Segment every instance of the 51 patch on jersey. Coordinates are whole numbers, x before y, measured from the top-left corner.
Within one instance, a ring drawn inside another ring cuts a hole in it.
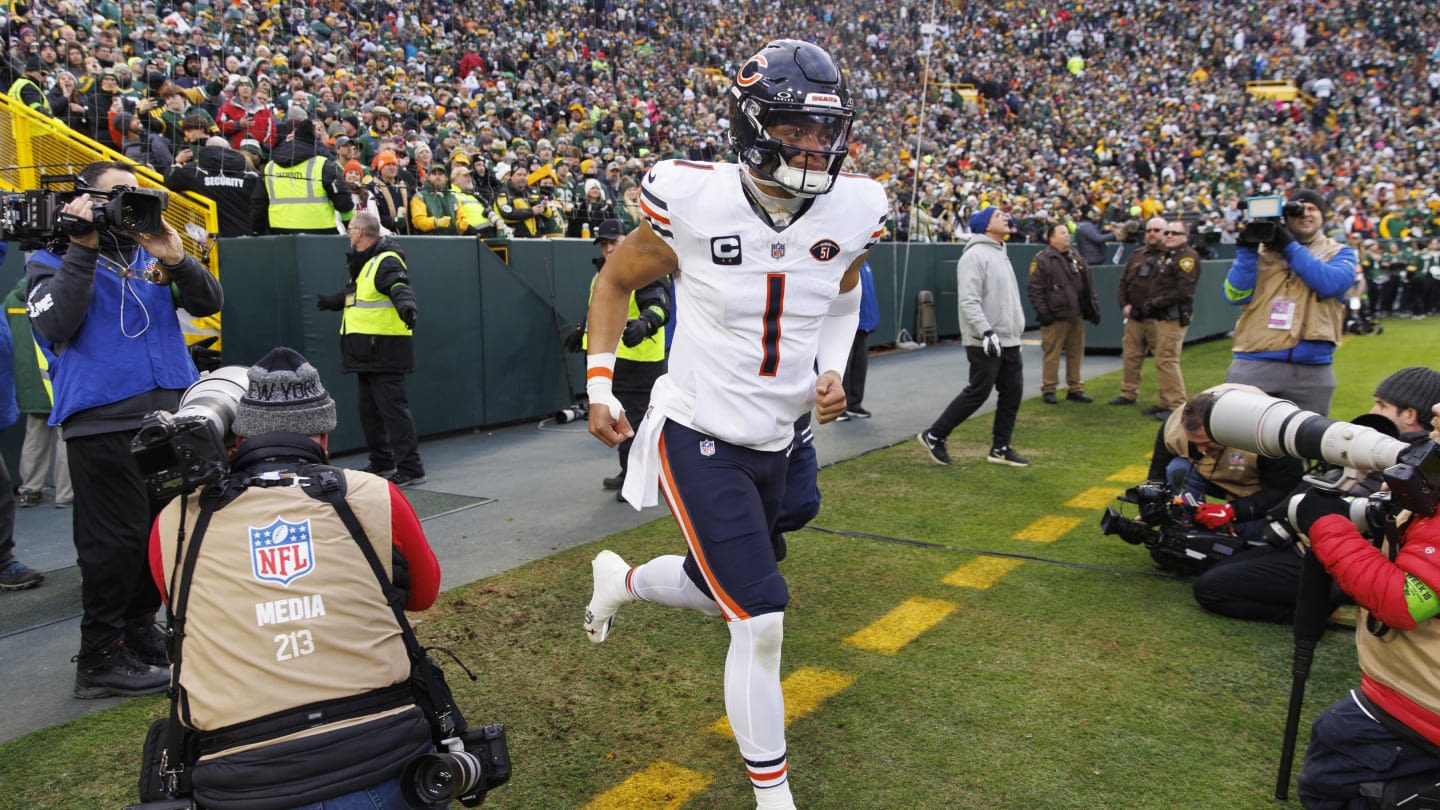
[[[288,586],[294,580],[311,572],[314,566],[313,549],[309,519],[296,523],[288,522],[278,516],[275,521],[264,527],[249,527],[252,569],[256,580],[274,582]]]

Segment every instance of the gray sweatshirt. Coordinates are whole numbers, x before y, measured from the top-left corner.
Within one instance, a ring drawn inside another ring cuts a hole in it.
[[[959,315],[964,346],[981,346],[984,332],[992,329],[1005,347],[1019,346],[1025,323],[1022,301],[1014,270],[1008,258],[1004,244],[984,235],[975,235],[957,264]]]

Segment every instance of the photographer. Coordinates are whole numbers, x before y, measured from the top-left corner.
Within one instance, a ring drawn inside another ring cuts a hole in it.
[[[78,195],[63,207],[62,224],[69,234],[68,245],[34,252],[27,265],[27,309],[34,332],[49,364],[55,404],[48,423],[63,427],[74,492],[73,536],[82,575],[81,647],[76,663],[75,697],[90,698],[158,692],[168,683],[166,652],[152,620],[159,596],[144,576],[144,547],[150,523],[162,504],[150,500],[129,446],[145,415],[156,410],[174,410],[181,392],[198,378],[175,311],[181,306],[198,318],[219,312],[223,297],[218,281],[194,259],[186,256],[179,234],[167,222],[148,235],[95,227],[94,210],[106,192],[139,184],[128,165],[98,161],[81,170],[78,185],[95,191]]]
[[[1289,624],[1293,623],[1302,559],[1289,542],[1253,548],[1215,566],[1196,580],[1194,592],[1197,602],[1208,610],[1235,618]],[[1425,430],[1423,421],[1433,405],[1440,402],[1440,373],[1423,367],[1410,367],[1391,374],[1378,385],[1374,393],[1374,405],[1368,413],[1386,417],[1393,423],[1400,439],[1406,441],[1424,437]],[[1373,473],[1360,483],[1362,489],[1351,491],[1358,495],[1378,491],[1382,482],[1378,473]],[[1332,606],[1344,602],[1344,594],[1332,593]],[[1294,492],[1307,492],[1311,485],[1302,482]],[[1279,503],[1289,502],[1290,493],[1286,493]]]
[[[1237,257],[1227,273],[1224,290],[1228,302],[1243,307],[1234,330],[1232,361],[1225,381],[1260,386],[1271,396],[1291,400],[1304,409],[1327,415],[1336,383],[1332,365],[1334,351],[1341,338],[1345,317],[1344,295],[1355,282],[1356,251],[1324,235],[1323,226],[1328,207],[1324,196],[1308,188],[1295,193],[1283,209],[1283,221],[1268,228],[1256,227],[1264,223],[1249,222],[1237,238]],[[1267,230],[1273,235],[1261,242]]]
[[[1235,389],[1264,393],[1253,387],[1223,384],[1202,392],[1171,414],[1158,432],[1147,479],[1167,481],[1177,494],[1189,494],[1202,503],[1196,512],[1196,522],[1208,529],[1216,530],[1232,525],[1239,536],[1253,543],[1264,542],[1265,514],[1295,489],[1303,474],[1303,465],[1297,460],[1285,457],[1269,458],[1245,450],[1221,446],[1205,430],[1204,415],[1212,397],[1220,391]],[[1206,497],[1222,499],[1224,504],[1204,504]]]
[[[1396,798],[1423,791],[1433,799],[1436,775],[1440,770],[1440,694],[1436,693],[1433,664],[1440,647],[1440,626],[1430,621],[1440,610],[1440,568],[1433,552],[1440,540],[1440,518],[1402,512],[1398,526],[1388,531],[1384,548],[1376,548],[1347,518],[1350,506],[1342,498],[1312,491],[1297,508],[1297,527],[1311,539],[1311,551],[1343,590],[1361,605],[1360,628],[1355,635],[1362,677],[1360,687],[1328,708],[1313,724],[1299,783],[1299,796],[1309,810],[1333,810],[1369,806],[1366,801],[1377,798],[1383,806],[1395,806]],[[1431,441],[1440,441],[1440,406],[1434,406]]]
[[[177,654],[179,718],[199,735],[200,762],[192,770],[195,801],[211,810],[332,806],[403,807],[399,777],[402,767],[431,747],[430,728],[409,687],[411,665],[398,619],[361,544],[373,548],[375,563],[402,593],[406,610],[427,610],[437,595],[441,571],[413,509],[395,486],[371,474],[327,466],[328,435],[336,425],[336,408],[313,366],[291,348],[275,348],[248,371],[248,391],[240,398],[232,427],[238,445],[229,476],[219,484],[169,503],[149,534],[149,563],[155,584],[183,609],[183,630]],[[336,482],[363,535],[353,534],[342,516],[311,482]]]

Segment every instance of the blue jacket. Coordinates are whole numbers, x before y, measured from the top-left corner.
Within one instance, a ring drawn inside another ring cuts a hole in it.
[[[199,378],[175,313],[177,303],[171,287],[151,283],[132,274],[122,278],[107,257],[94,269],[91,293],[78,328],[63,342],[37,328],[35,338],[50,362],[55,404],[48,423],[58,426],[77,412],[122,401],[156,389],[182,391]],[[32,255],[26,273],[33,279],[46,269],[56,273],[67,260],[45,249]],[[34,282],[28,305],[32,322],[60,305]],[[137,271],[158,262],[140,247],[132,264]]]
[[[880,315],[872,271],[868,262],[863,263],[860,273],[861,297],[860,312],[858,330],[867,333],[873,332],[879,325]]]

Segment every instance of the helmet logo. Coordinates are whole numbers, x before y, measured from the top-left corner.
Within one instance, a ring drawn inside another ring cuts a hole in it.
[[[833,94],[821,93],[808,93],[804,102],[808,105],[821,106],[842,107],[843,105],[839,96]]]
[[[763,54],[756,54],[741,67],[737,74],[736,84],[742,87],[747,87],[759,81],[763,76],[763,68],[768,67],[768,62]]]

